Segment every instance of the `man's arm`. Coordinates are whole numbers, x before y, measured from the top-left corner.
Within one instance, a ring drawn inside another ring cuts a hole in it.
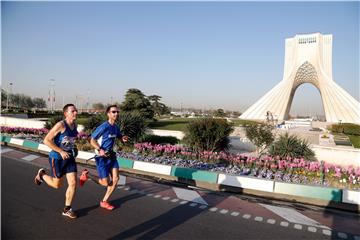
[[[56,145],[55,146],[54,140],[55,136],[59,133],[64,129],[64,126],[62,122],[61,121],[55,124],[55,125],[48,133],[45,137],[44,140],[44,144],[53,150],[59,153],[63,159],[67,159],[69,156],[69,154]]]
[[[90,141],[91,146],[96,150],[97,150],[98,153],[96,153],[100,156],[104,156],[105,154],[105,150],[100,148],[100,147],[97,141],[93,138],[91,138]]]

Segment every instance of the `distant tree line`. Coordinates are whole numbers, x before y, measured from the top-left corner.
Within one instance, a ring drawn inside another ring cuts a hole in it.
[[[30,96],[23,94],[10,94],[3,89],[1,89],[1,106],[2,108],[6,107],[8,102],[8,104],[9,108],[26,109],[36,108],[40,109],[42,108],[46,108],[46,102],[44,99],[40,98],[31,98]]]
[[[143,94],[141,90],[133,88],[132,89],[128,89],[125,95],[125,100],[121,103],[116,103],[120,108],[122,112],[129,112],[136,113],[140,115],[146,119],[154,119],[154,117],[158,117],[165,114],[170,114],[170,108],[160,101],[162,97],[157,95],[153,95],[147,96]],[[98,110],[103,110],[108,106],[104,104],[99,102],[93,104],[93,109]]]

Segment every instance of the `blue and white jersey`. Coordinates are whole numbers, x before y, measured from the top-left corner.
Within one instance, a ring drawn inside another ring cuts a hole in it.
[[[91,138],[96,139],[101,149],[108,151],[113,150],[113,147],[115,143],[116,139],[121,137],[121,133],[120,129],[116,124],[112,125],[107,121],[106,121],[96,128],[94,132],[91,134]]]
[[[75,124],[74,129],[71,129],[68,125],[64,119],[63,123],[65,127],[65,131],[63,133],[59,132],[55,137],[54,140],[54,144],[60,148],[65,151],[70,152],[74,149],[75,145],[75,141],[78,135],[78,133],[76,125]],[[50,157],[58,158],[62,156],[57,152],[52,150],[50,153]]]

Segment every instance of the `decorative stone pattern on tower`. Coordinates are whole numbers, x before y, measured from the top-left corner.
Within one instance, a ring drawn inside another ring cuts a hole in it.
[[[313,34],[297,35],[293,38],[289,38],[285,40],[285,59],[283,80],[279,83],[242,114],[239,118],[246,119],[265,120],[268,112],[272,114],[275,119],[282,120],[288,119],[290,109],[296,89],[302,84],[307,83],[313,84],[319,91],[321,96],[325,113],[326,121],[337,123],[341,121],[342,123],[347,122],[360,124],[360,103],[337,84],[334,81],[332,75],[332,35],[323,35],[318,32]]]

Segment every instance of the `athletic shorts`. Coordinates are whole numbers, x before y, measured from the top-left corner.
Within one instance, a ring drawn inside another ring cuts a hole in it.
[[[116,157],[111,158],[97,157],[95,158],[98,174],[100,179],[107,178],[110,174],[111,173],[113,168],[117,168],[118,170],[119,166],[118,161],[117,162]]]
[[[51,176],[55,178],[60,178],[67,174],[68,173],[77,172],[77,166],[74,157],[70,157],[65,160],[61,159],[63,158],[50,157],[49,155],[49,159]]]

